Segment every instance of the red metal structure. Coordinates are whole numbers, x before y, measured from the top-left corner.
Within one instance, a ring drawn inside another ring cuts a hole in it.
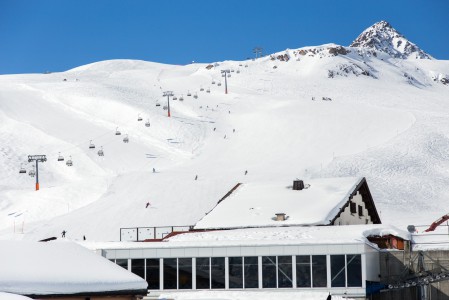
[[[448,220],[449,220],[449,213],[444,215],[431,224],[429,228],[424,231],[426,232],[430,232],[435,230],[439,225]]]

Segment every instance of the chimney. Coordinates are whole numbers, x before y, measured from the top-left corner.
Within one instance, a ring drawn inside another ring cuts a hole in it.
[[[276,216],[276,221],[285,221],[286,219],[286,214],[284,213],[277,213],[275,214]]]
[[[304,184],[303,180],[294,180],[293,183],[293,190],[300,190],[304,189]]]

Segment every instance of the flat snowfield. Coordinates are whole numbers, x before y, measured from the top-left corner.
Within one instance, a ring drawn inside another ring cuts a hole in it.
[[[91,64],[61,73],[0,76],[0,237],[36,240],[60,235],[65,229],[67,238],[106,241],[119,241],[121,227],[184,225],[194,225],[237,183],[257,183],[284,182],[287,187],[296,178],[307,180],[324,177],[366,177],[382,221],[404,228],[409,224],[429,224],[447,211],[449,175],[449,86],[432,80],[437,74],[449,74],[449,61],[392,59],[384,55],[373,57],[351,53],[345,56],[317,55],[300,56],[288,50],[291,59],[287,62],[266,57],[255,60],[220,62],[208,70],[205,63],[178,66],[128,60],[113,60]],[[34,191],[36,177],[18,173],[22,166],[28,173],[34,164],[27,161],[28,155],[45,154],[48,160],[39,164],[40,191]],[[170,98],[171,118],[167,116],[167,98],[162,96],[164,91],[173,91],[177,99]],[[371,77],[345,70],[355,65],[370,71]],[[220,75],[222,69],[229,69],[228,94],[225,94],[225,79]],[[303,203],[299,205],[320,205],[318,199],[312,203]],[[328,45],[316,47],[326,53]],[[73,166],[65,165],[70,158]],[[97,155],[101,148],[105,156]]]

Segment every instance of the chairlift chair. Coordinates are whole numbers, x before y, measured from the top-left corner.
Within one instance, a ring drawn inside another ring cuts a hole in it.
[[[123,139],[124,144],[125,143],[129,143],[129,140],[128,135],[127,133]]]
[[[115,135],[121,135],[121,133],[118,129],[118,127],[116,127],[116,130]]]
[[[193,99],[198,99],[198,96],[196,92],[193,97],[195,98]]]
[[[215,80],[212,80],[212,84],[215,84]]]
[[[21,167],[19,171],[20,174],[26,173],[26,170],[23,166],[22,164]]]
[[[172,100],[177,100],[177,97],[175,96],[174,95]]]
[[[221,82],[219,82],[218,81],[217,86],[221,86]]]
[[[90,140],[89,149],[95,149],[95,145],[92,143],[92,140]]]
[[[33,165],[31,170],[30,170],[28,174],[30,175],[28,176],[34,177],[35,175],[35,166]]]
[[[190,90],[189,92],[188,90],[187,96],[191,96]]]
[[[207,88],[206,92],[209,93],[210,93],[210,88]]]
[[[234,72],[234,69],[231,69],[231,72]]]
[[[246,65],[245,63],[245,67],[248,67],[247,63]]]
[[[101,146],[100,151],[99,149],[97,153],[98,155],[99,156],[104,156],[103,147]]]
[[[168,110],[168,106],[166,105],[164,105],[163,108],[163,110]]]
[[[156,103],[156,107],[160,106],[160,103]]]
[[[183,101],[184,99],[182,94],[179,99],[179,101]]]
[[[66,165],[70,167],[71,166],[73,165],[72,161],[72,157],[70,155],[70,158],[66,161]]]
[[[139,115],[141,114],[138,114],[138,118],[137,121],[142,121],[143,120],[141,116]]]
[[[150,123],[149,118],[145,124],[146,127],[150,127]]]
[[[60,154],[60,151],[57,159],[57,161],[64,161],[64,157]]]
[[[232,76],[230,75],[232,74],[228,73],[228,78]]]
[[[200,91],[204,91],[204,89],[201,85],[200,90]]]
[[[240,72],[239,68],[236,72],[237,73],[239,74]]]

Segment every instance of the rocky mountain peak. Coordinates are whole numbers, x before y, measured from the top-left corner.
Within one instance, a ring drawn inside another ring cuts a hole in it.
[[[431,59],[432,57],[421,49],[415,44],[411,42],[395,29],[386,21],[380,21],[363,31],[352,43],[349,47],[361,47],[374,49],[378,51],[386,53],[395,58],[402,58]]]

